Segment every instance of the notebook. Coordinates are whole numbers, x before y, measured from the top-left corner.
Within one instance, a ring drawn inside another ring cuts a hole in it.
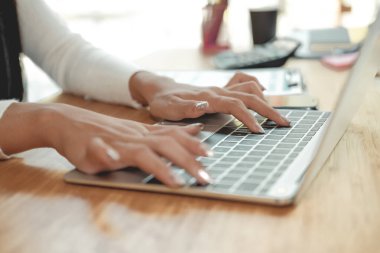
[[[260,81],[260,83],[265,86],[266,90],[264,92],[265,95],[287,95],[300,94],[305,92],[306,88],[301,72],[297,69],[291,68],[263,68],[261,69],[244,69],[238,71],[257,77]],[[177,82],[191,84],[197,86],[203,87],[212,85],[222,87],[229,81],[236,72],[235,70],[206,70],[196,71],[184,70],[178,71],[156,71],[156,73],[162,75],[170,77],[176,80]]]
[[[213,157],[199,158],[204,164],[206,169],[214,179],[213,183],[207,186],[199,186],[183,169],[173,166],[173,171],[181,175],[187,182],[187,186],[177,189],[171,189],[161,184],[152,176],[136,168],[127,168],[115,172],[87,175],[75,170],[68,172],[65,176],[65,180],[70,183],[119,188],[211,198],[268,204],[281,206],[296,203],[320,170],[327,158],[346,130],[356,110],[359,106],[369,85],[374,83],[378,62],[377,56],[380,55],[380,18],[374,22],[360,52],[359,58],[352,69],[332,112],[297,110],[280,110],[281,113],[292,120],[292,128],[280,128],[265,118],[255,115],[267,133],[260,135],[251,133],[244,125],[229,115],[219,114],[181,122],[162,122],[162,124],[184,124],[196,122],[203,122],[206,126],[200,135],[201,139],[211,147],[215,154]]]

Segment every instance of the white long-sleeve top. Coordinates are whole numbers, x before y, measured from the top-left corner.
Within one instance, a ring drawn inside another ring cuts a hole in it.
[[[16,0],[19,21],[21,42],[23,53],[27,56],[42,69],[66,92],[84,96],[97,100],[106,102],[123,104],[135,107],[140,105],[132,99],[129,88],[129,78],[139,69],[135,66],[127,63],[108,54],[101,50],[94,47],[77,34],[71,32],[61,18],[49,8],[43,0]],[[10,100],[0,102],[0,118],[9,105]]]

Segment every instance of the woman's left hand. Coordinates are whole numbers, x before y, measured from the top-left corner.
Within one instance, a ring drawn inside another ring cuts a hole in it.
[[[130,85],[132,96],[138,101],[150,107],[150,111],[154,116],[170,120],[180,120],[186,118],[196,118],[208,113],[224,113],[233,115],[245,125],[253,132],[260,133],[265,132],[257,122],[250,109],[271,120],[282,126],[289,126],[290,122],[274,109],[265,101],[263,93],[264,88],[255,77],[239,72],[235,74],[224,88],[214,87],[199,87],[177,83],[173,79],[158,76],[148,72],[139,72],[132,77]]]

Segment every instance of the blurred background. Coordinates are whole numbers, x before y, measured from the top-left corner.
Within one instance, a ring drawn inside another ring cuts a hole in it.
[[[133,61],[159,50],[195,48],[200,47],[201,40],[202,7],[207,4],[208,0],[72,0],[45,0],[52,9],[60,14],[67,22],[70,28],[98,47],[103,49],[128,61]],[[376,0],[272,0],[278,5],[283,15],[278,19],[278,35],[284,35],[292,29],[300,28],[305,29],[332,27],[340,25],[351,27],[368,25],[372,20],[380,1]],[[231,43],[238,44],[248,43],[249,32],[248,21],[248,12],[244,10],[251,5],[261,4],[270,0],[229,0],[229,9],[225,16],[227,26],[226,31]],[[36,101],[60,91],[50,79],[29,60],[24,58],[26,74],[28,81],[28,101]]]

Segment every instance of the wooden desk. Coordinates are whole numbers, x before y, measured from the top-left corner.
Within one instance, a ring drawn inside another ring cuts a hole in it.
[[[47,149],[35,150],[19,155],[24,159],[14,159],[0,163],[0,253],[15,252],[181,252],[380,252],[380,152],[380,115],[378,103],[380,96],[380,87],[375,87],[369,94],[346,133],[328,160],[320,174],[297,206],[279,208],[241,203],[170,195],[72,185],[63,182],[63,174],[73,167],[54,152]],[[316,62],[292,60],[288,65],[302,68],[310,88],[310,92],[320,98],[323,109],[330,109],[347,74],[329,71]],[[177,52],[164,52],[166,56],[159,61],[161,54],[152,55],[139,62],[152,68],[173,68],[173,62],[179,68],[208,68],[207,61],[190,50]],[[153,122],[146,111],[136,111],[123,107],[86,101],[69,95],[62,95],[52,99],[57,102],[67,103],[120,117],[149,122]]]

